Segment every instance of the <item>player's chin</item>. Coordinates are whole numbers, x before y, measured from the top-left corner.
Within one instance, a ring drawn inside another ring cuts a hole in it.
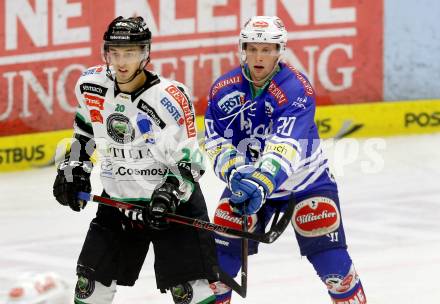
[[[123,73],[119,72],[117,74],[116,72],[116,77],[120,82],[121,80],[121,82],[126,80],[129,79],[129,75],[130,76],[128,72]]]
[[[264,80],[268,75],[270,73],[264,72],[260,72],[262,73],[256,73],[255,76],[255,80],[258,81]]]
[[[263,78],[264,78],[268,73],[265,68],[255,68],[254,72],[256,76]]]

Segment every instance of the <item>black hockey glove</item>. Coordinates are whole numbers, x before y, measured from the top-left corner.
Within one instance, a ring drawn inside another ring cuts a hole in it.
[[[151,199],[150,205],[145,210],[143,216],[144,222],[152,228],[158,230],[164,230],[168,228],[169,224],[164,217],[164,213],[175,213],[176,209],[180,202],[180,193],[177,185],[173,183],[167,181],[154,190]]]
[[[56,178],[53,187],[53,194],[58,202],[63,205],[68,206],[73,210],[78,212],[86,206],[86,202],[78,199],[76,194],[79,192],[85,192],[90,193],[91,189],[90,176],[92,168],[91,162],[74,161],[66,160],[59,165]]]

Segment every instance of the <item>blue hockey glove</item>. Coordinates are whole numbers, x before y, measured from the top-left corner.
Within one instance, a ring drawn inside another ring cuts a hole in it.
[[[235,211],[241,213],[243,209],[241,205],[245,203],[244,210],[244,214],[253,214],[257,212],[265,201],[266,197],[272,193],[275,187],[275,183],[272,176],[250,165],[245,165],[233,170],[231,173],[229,181],[229,187],[233,194],[230,199]]]

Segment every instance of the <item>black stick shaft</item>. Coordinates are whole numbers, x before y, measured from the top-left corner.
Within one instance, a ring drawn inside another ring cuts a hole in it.
[[[198,219],[191,218],[176,214],[169,213],[165,213],[165,217],[167,221],[186,225],[205,230],[227,234],[244,238],[251,239],[256,241],[265,243],[272,242],[272,240],[266,240],[265,235],[256,234],[246,231],[244,231],[216,224]],[[90,195],[90,199],[86,199],[92,201],[111,206],[122,209],[133,210],[137,209],[140,210],[146,207],[145,206],[133,203],[118,201],[113,199],[100,196],[96,195]],[[84,199],[84,194],[79,197]]]
[[[243,298],[246,297],[247,291],[247,282],[248,260],[248,239],[244,238],[242,240],[242,247],[241,258],[242,262],[241,271],[241,288],[242,293],[241,295]],[[247,215],[243,215],[245,216],[242,216],[242,230],[247,233],[248,219]]]

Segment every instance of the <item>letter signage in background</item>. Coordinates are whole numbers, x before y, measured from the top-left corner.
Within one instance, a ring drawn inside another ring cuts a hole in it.
[[[93,21],[92,11],[96,5],[89,1],[47,0],[3,0],[0,11],[0,136],[21,134],[72,128],[73,115],[76,105],[74,94],[74,86],[76,80],[87,66],[100,63],[98,36],[94,33],[102,28],[99,22]]]
[[[168,1],[173,3],[171,12],[160,5],[154,6],[152,1],[136,0],[129,1],[130,5],[124,0],[116,0],[117,8],[129,15],[142,13],[153,18],[151,25],[154,37],[152,62],[155,70],[167,77],[174,78],[185,83],[191,88],[194,95],[197,114],[204,114],[209,87],[216,78],[239,63],[237,51],[238,35],[241,27],[250,16],[258,14],[267,15],[277,15],[282,18],[288,31],[288,43],[285,57],[290,64],[307,75],[316,91],[318,104],[356,103],[383,100],[383,21],[383,1],[348,1],[344,2],[331,0],[254,0],[229,1],[199,0],[190,2]],[[186,27],[185,31],[179,31],[179,27]],[[370,22],[373,15],[375,22]]]
[[[47,131],[71,128],[76,104],[74,93],[75,81],[87,67],[102,64],[101,54],[102,34],[109,22],[115,17],[140,15],[144,17],[153,33],[152,58],[151,68],[166,77],[173,78],[186,84],[192,90],[197,116],[204,113],[209,87],[216,78],[238,64],[237,44],[239,29],[251,15],[277,15],[282,18],[288,31],[286,58],[291,65],[307,75],[315,89],[319,104],[354,103],[383,100],[383,20],[383,0],[372,1],[292,0],[203,0],[185,1],[181,0],[161,1],[133,0],[96,1],[76,0],[3,0],[0,9],[0,136]]]

